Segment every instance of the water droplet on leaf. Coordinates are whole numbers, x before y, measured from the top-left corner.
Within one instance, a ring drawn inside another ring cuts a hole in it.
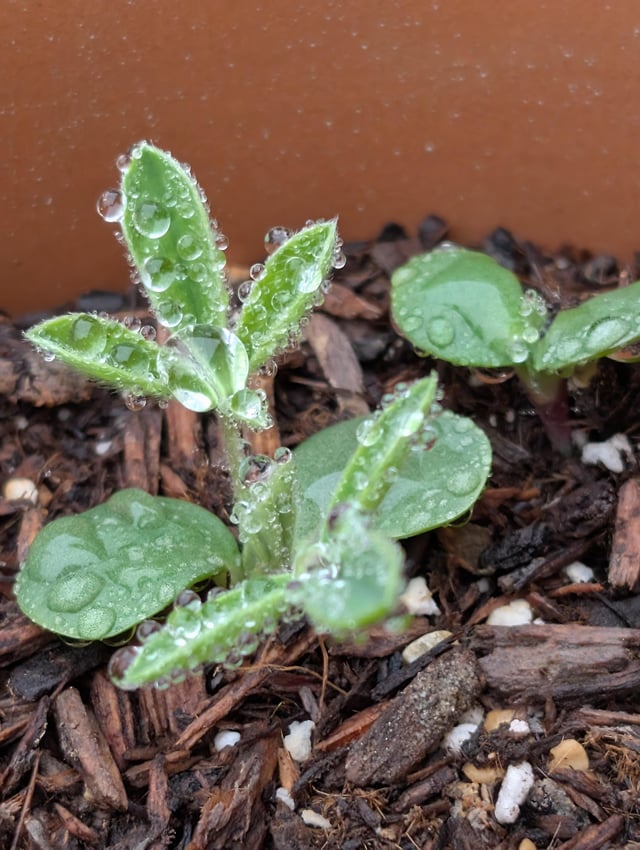
[[[447,488],[452,495],[459,496],[466,496],[479,486],[481,478],[480,473],[476,470],[472,468],[466,468],[453,473],[449,478],[447,482]]]
[[[140,333],[143,338],[148,341],[155,341],[157,334],[155,327],[151,325],[143,325],[140,329]]]
[[[194,591],[190,589],[185,589],[177,596],[174,602],[174,607],[185,607],[193,604],[200,605],[201,601],[199,595]]]
[[[589,347],[597,351],[605,351],[612,348],[622,343],[629,329],[629,324],[626,319],[610,317],[612,318],[605,318],[593,324],[588,328],[586,338]]]
[[[178,254],[186,261],[192,261],[197,259],[202,255],[203,249],[201,244],[193,235],[186,233],[181,236],[178,240],[176,246]]]
[[[364,446],[373,446],[380,438],[382,433],[380,429],[376,427],[376,421],[372,418],[364,420],[358,427],[356,431],[356,438],[359,443]]]
[[[108,673],[111,678],[118,682],[125,676],[127,670],[137,658],[140,652],[139,648],[129,646],[118,650],[112,655],[108,665]],[[137,686],[132,686],[131,689],[136,689]]]
[[[269,254],[273,253],[276,249],[285,243],[292,235],[290,229],[280,226],[274,226],[269,230],[265,236],[264,243],[265,251]]]
[[[98,355],[103,352],[106,339],[106,331],[104,326],[98,319],[88,315],[80,315],[73,323],[71,330],[71,336],[75,348],[86,354]]]
[[[141,235],[153,239],[157,239],[163,236],[168,232],[171,222],[171,218],[166,208],[157,202],[149,201],[144,201],[136,206],[133,215],[133,221],[136,228]]]
[[[443,317],[435,317],[430,319],[427,325],[427,333],[430,340],[433,344],[439,347],[448,346],[454,341],[455,335],[455,330],[451,322],[447,319]]]
[[[161,630],[162,627],[160,623],[154,620],[145,620],[137,626],[136,633],[136,638],[142,643],[146,642],[151,636]]]
[[[157,319],[165,326],[169,328],[176,327],[183,320],[183,313],[181,307],[176,303],[172,301],[165,301],[156,306]]]
[[[124,398],[125,404],[128,409],[133,412],[138,412],[144,409],[147,403],[147,399],[142,395],[131,392],[125,395]]]
[[[122,173],[126,172],[130,166],[131,162],[131,157],[129,153],[125,153],[118,155],[115,161],[117,169]]]
[[[249,275],[252,281],[258,281],[263,279],[266,274],[266,267],[261,263],[254,263],[249,270]]]
[[[96,207],[99,215],[107,222],[117,222],[121,221],[124,215],[124,204],[121,192],[114,189],[108,189],[98,199]]]
[[[47,596],[47,604],[51,610],[66,613],[75,613],[80,611],[91,603],[101,592],[104,582],[95,572],[79,567],[60,576]]]
[[[240,302],[245,302],[250,296],[253,284],[253,280],[246,280],[239,285],[237,291],[237,295]]]

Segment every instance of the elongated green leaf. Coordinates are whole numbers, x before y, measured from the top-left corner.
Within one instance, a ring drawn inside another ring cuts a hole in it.
[[[240,313],[236,332],[249,353],[251,371],[257,370],[281,348],[287,345],[290,334],[297,332],[303,317],[322,297],[322,285],[330,273],[336,249],[336,220],[311,224],[292,236],[267,259],[262,273],[254,283]]]
[[[396,603],[401,589],[404,555],[400,546],[385,535],[369,527],[368,518],[352,505],[342,505],[337,508],[321,541],[303,549],[298,555],[294,568],[298,585],[296,597],[302,604],[306,613],[317,628],[338,635],[371,625],[390,613]]]
[[[534,347],[533,366],[538,371],[555,371],[597,359],[640,339],[640,280],[628,286],[594,296],[575,308],[564,310],[557,314],[545,335]]]
[[[486,436],[471,420],[444,410],[439,416],[431,420],[434,441],[410,452],[373,517],[373,527],[394,538],[405,538],[448,523],[467,512],[483,490],[491,466],[491,448]],[[323,430],[302,443],[294,452],[295,466],[300,496],[297,515],[296,540],[301,541],[313,534],[328,514],[334,492],[353,453],[358,447],[357,431],[365,420],[361,418],[347,421]]]
[[[168,397],[170,393],[165,380],[158,366],[158,346],[122,324],[113,320],[83,313],[74,313],[46,320],[28,330],[25,335],[38,348],[51,353],[58,359],[93,379],[110,386],[152,396]]]
[[[225,663],[234,667],[242,661],[243,656],[252,654],[258,646],[261,636],[276,629],[280,616],[290,607],[286,597],[286,588],[291,579],[290,574],[242,581],[231,590],[221,592],[203,603],[195,602],[183,607],[174,607],[162,629],[154,633],[138,648],[129,647],[114,655],[110,668],[111,676],[120,687],[131,689],[175,676],[178,671],[189,671],[203,663]]]
[[[169,154],[143,141],[132,149],[129,165],[122,174],[121,189],[124,211],[121,229],[151,304],[159,321],[177,335],[198,324],[221,327],[225,325],[228,307],[228,296],[223,275],[225,256],[219,246],[222,236],[212,229],[202,194],[194,180],[181,164]]]
[[[179,500],[151,496],[139,490],[129,489],[116,494],[103,504],[77,516],[60,518],[45,526],[34,541],[16,582],[16,596],[21,609],[38,625],[62,635],[83,640],[103,639],[118,634],[163,609],[188,585],[213,575],[224,581],[227,570],[236,571],[239,564],[239,553],[233,536],[220,520],[203,508]]]
[[[397,387],[392,401],[362,424],[356,434],[358,445],[348,463],[331,499],[330,508],[342,502],[357,506],[363,511],[370,512],[376,509],[391,486],[411,447],[418,439],[435,399],[438,378],[433,374],[409,386]]]
[[[412,259],[392,275],[392,311],[394,320],[402,332],[417,348],[458,365],[486,367],[501,367],[525,361],[544,321],[545,308],[541,300],[524,295],[517,277],[486,255],[451,246],[442,248]]]

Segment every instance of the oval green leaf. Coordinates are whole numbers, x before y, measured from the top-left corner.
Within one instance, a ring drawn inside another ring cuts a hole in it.
[[[289,342],[290,335],[298,332],[302,318],[322,297],[322,285],[330,274],[336,247],[337,225],[336,219],[313,224],[294,234],[266,260],[263,273],[253,284],[249,294],[243,304],[236,329],[236,333],[249,352],[250,370],[255,371]]]
[[[615,352],[640,338],[640,280],[628,286],[594,296],[577,307],[558,312],[545,335],[534,347],[533,366],[536,371],[559,371],[578,364],[586,363]]]
[[[475,502],[484,488],[491,467],[491,447],[486,435],[471,420],[448,411],[444,411],[430,422],[434,430],[434,443],[409,452],[392,485],[374,514],[372,525],[392,538],[405,538],[448,523],[467,512]],[[357,431],[364,419],[358,418],[327,428],[304,441],[294,452],[295,467],[299,491],[296,531],[296,539],[300,541],[315,533],[327,516],[334,492],[351,457],[358,446]]]
[[[153,497],[140,490],[128,489],[115,494],[106,502],[77,516],[59,518],[46,525],[35,539],[17,579],[15,590],[18,603],[27,616],[44,628],[68,637],[84,640],[104,639],[120,633],[162,610],[186,587],[200,580],[214,576],[224,580],[227,570],[238,570],[239,552],[232,534],[218,518],[203,508],[183,501],[162,497]]]
[[[404,335],[416,348],[457,365],[485,367],[501,367],[526,361],[530,350],[526,338],[537,338],[535,332],[545,319],[534,311],[523,317],[523,293],[517,277],[486,255],[452,246],[438,249],[424,255],[415,257],[392,274],[391,306],[394,320]]]
[[[226,322],[229,300],[223,274],[225,255],[216,242],[222,236],[212,228],[201,190],[185,168],[169,154],[143,141],[132,148],[128,166],[122,174],[121,190],[124,209],[122,232],[148,298],[160,323],[178,335],[198,323],[222,327]]]

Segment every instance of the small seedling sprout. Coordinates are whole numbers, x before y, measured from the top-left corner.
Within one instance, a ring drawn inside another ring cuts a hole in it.
[[[447,244],[427,254],[414,257],[392,275],[392,313],[398,328],[417,349],[457,365],[484,368],[513,367],[539,413],[553,446],[565,455],[571,451],[571,434],[567,397],[567,378],[605,356],[615,356],[619,350],[640,339],[640,282],[594,296],[573,308],[562,310],[552,317],[542,296],[534,289],[523,290],[516,276],[486,255]]]
[[[272,425],[264,392],[252,387],[252,376],[262,369],[273,371],[273,358],[299,337],[303,318],[322,302],[332,268],[345,264],[334,220],[312,222],[295,234],[278,226],[266,235],[267,258],[238,289],[236,309],[224,274],[227,240],[210,216],[204,195],[186,168],[155,146],[142,142],[118,160],[121,186],[104,194],[97,205],[104,218],[119,225],[138,277],[167,342],[158,345],[151,324],[140,328],[95,314],[77,313],[55,317],[31,328],[25,336],[41,351],[124,393],[135,410],[147,399],[174,400],[195,412],[215,412],[224,443],[233,493],[232,517],[238,539],[220,519],[194,504],[127,489],[80,515],[53,520],[36,537],[16,582],[16,596],[23,611],[44,628],[81,641],[111,638],[137,626],[137,642],[114,653],[110,675],[123,687],[172,682],[203,663],[238,665],[283,618],[305,614],[318,629],[341,636],[392,615],[403,586],[403,552],[396,540],[436,527],[467,513],[483,489],[491,459],[487,438],[470,420],[440,409],[434,374],[395,388],[377,414],[324,429],[292,452],[283,446],[270,457],[250,454],[242,429],[262,430]],[[188,587],[206,580],[213,586],[204,599]],[[150,619],[174,602],[164,624]]]

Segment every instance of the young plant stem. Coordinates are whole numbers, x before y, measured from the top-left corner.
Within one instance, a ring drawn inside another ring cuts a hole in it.
[[[240,472],[242,463],[245,458],[244,442],[240,428],[231,418],[221,413],[218,413],[218,421],[222,437],[223,447],[227,459],[229,478],[232,485],[234,503],[241,497],[240,488],[244,487]]]
[[[565,377],[548,372],[532,372],[525,363],[516,368],[516,373],[521,381],[543,424],[546,433],[554,449],[566,457],[570,455],[572,448],[567,381]]]

